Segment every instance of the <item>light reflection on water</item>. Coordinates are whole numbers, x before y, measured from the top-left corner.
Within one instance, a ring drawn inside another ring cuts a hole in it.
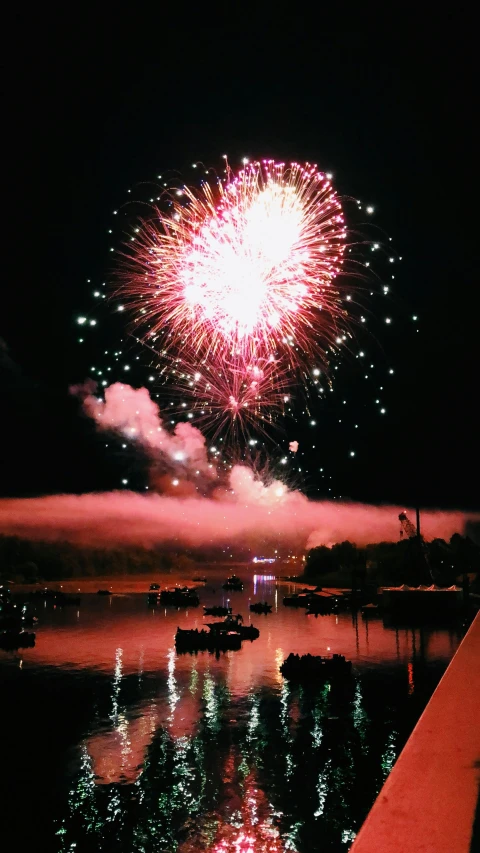
[[[47,816],[45,829],[37,829],[37,839],[47,850],[78,853],[94,851],[181,853],[259,853],[265,851],[346,851],[407,736],[459,641],[455,632],[384,628],[382,621],[365,622],[349,613],[315,618],[281,604],[289,586],[277,586],[274,579],[257,577],[242,593],[227,593],[234,610],[249,618],[248,600],[259,598],[275,605],[273,614],[252,616],[261,638],[225,655],[176,655],[173,638],[177,627],[202,627],[203,607],[185,612],[148,608],[145,595],[120,596],[107,599],[84,595],[80,611],[42,609],[36,648],[17,656],[1,656],[0,665],[13,686],[5,726],[14,726],[16,696],[23,683],[18,678],[31,679],[33,720],[37,691],[54,684],[52,695],[44,699],[45,719],[55,718],[59,736],[52,736],[49,754],[57,777],[58,796],[54,799],[39,794],[36,808]],[[313,691],[288,685],[278,671],[288,653],[321,653],[339,652],[354,661],[354,683],[351,695],[340,695],[327,684]],[[35,728],[23,736],[22,747],[43,767]],[[201,605],[228,601],[216,578],[213,589],[200,590]],[[78,689],[90,691],[83,707],[71,699]]]

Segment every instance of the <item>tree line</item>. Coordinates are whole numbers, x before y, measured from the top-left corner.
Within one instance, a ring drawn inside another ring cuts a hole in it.
[[[13,536],[0,535],[0,577],[4,582],[31,583],[41,580],[48,581],[72,578],[86,578],[98,576],[141,574],[170,571],[175,569],[181,572],[190,571],[195,567],[194,561],[186,554],[152,548],[148,549],[136,546],[128,546],[120,548],[96,548],[74,544],[64,541],[35,541]]]
[[[414,539],[404,539],[397,542],[381,542],[359,547],[348,541],[341,542],[330,547],[324,546],[315,547],[308,552],[305,563],[305,578],[316,578],[335,573],[354,574],[378,585],[407,583],[413,585],[433,582],[447,586],[454,584],[460,575],[480,572],[480,548],[470,537],[454,534],[449,541],[437,538],[427,544]]]

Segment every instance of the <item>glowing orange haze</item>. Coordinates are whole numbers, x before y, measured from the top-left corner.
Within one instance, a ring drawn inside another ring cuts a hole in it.
[[[146,496],[124,492],[79,495],[62,495],[25,499],[0,499],[0,533],[47,540],[61,539],[84,544],[105,545],[137,544],[147,546],[164,543],[194,547],[260,543],[265,540],[301,547],[332,543],[348,539],[360,545],[381,541],[396,541],[399,533],[398,513],[405,508],[389,506],[376,507],[367,505],[309,501],[298,492],[291,492],[276,502],[243,499],[237,494],[237,502],[227,500],[180,498],[155,495]],[[480,520],[480,516],[456,511],[429,511],[422,513],[422,531],[427,539],[438,537],[448,538],[455,532],[463,533],[468,519]]]

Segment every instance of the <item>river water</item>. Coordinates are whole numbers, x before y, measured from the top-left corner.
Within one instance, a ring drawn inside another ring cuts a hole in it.
[[[177,655],[173,644],[176,627],[202,627],[203,606],[185,611],[148,607],[146,593],[106,597],[84,595],[80,606],[61,609],[42,603],[35,648],[12,654],[0,652],[2,761],[3,830],[12,841],[5,849],[30,850],[32,843],[47,853],[194,853],[266,853],[273,850],[302,853],[347,851],[388,773],[462,637],[458,631],[386,626],[378,619],[364,620],[349,613],[316,618],[282,605],[282,598],[295,586],[278,583],[269,575],[250,577],[243,593],[224,593],[218,573],[200,593],[201,605],[229,601],[248,623],[248,600],[266,600],[273,605],[273,613],[250,618],[261,631],[257,641],[243,643],[241,651],[220,654]],[[280,676],[279,665],[290,652],[320,654],[341,653],[354,662],[353,689],[340,697],[328,684],[316,689],[292,687]]]

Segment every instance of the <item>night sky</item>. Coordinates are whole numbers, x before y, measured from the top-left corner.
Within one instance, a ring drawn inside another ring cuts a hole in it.
[[[315,162],[334,173],[337,189],[376,206],[376,221],[392,238],[402,259],[392,301],[391,316],[420,316],[419,334],[402,320],[379,342],[375,361],[396,367],[388,393],[386,418],[379,418],[353,368],[342,375],[342,389],[361,426],[355,439],[355,459],[350,459],[351,436],[328,407],[316,404],[317,433],[314,441],[308,419],[300,417],[287,436],[300,442],[305,491],[313,497],[334,495],[367,501],[478,508],[478,326],[478,289],[474,149],[474,64],[469,22],[456,18],[436,22],[378,17],[345,18],[342,27],[298,11],[285,17],[240,6],[234,12],[203,7],[193,14],[180,7],[151,16],[133,6],[125,16],[69,10],[70,18],[17,16],[11,27],[6,72],[5,134],[9,150],[3,165],[8,194],[4,201],[8,222],[3,244],[4,269],[0,318],[0,382],[3,439],[0,445],[0,495],[22,495],[118,488],[123,469],[132,461],[108,452],[67,392],[69,385],[87,378],[91,355],[79,346],[75,317],[90,309],[92,288],[109,275],[108,236],[112,210],[124,201],[126,190],[166,170],[181,169],[197,159],[215,165],[225,151],[233,164],[244,156]],[[324,455],[331,483],[316,475]],[[128,378],[141,385],[141,376]]]

